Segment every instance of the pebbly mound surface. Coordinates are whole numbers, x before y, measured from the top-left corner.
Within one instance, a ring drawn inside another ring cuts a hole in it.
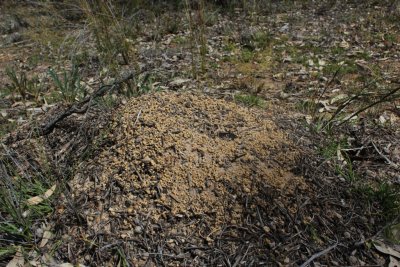
[[[110,125],[110,130],[105,137],[108,145],[100,150],[98,154],[81,174],[76,176],[70,183],[73,199],[85,198],[84,214],[89,230],[84,230],[87,236],[102,234],[111,235],[115,238],[132,239],[146,232],[146,236],[154,234],[163,236],[174,235],[192,236],[191,243],[199,245],[203,242],[204,238],[209,241],[226,225],[242,225],[249,211],[255,212],[257,206],[272,205],[260,191],[261,187],[267,187],[278,195],[292,194],[297,187],[306,187],[302,178],[294,175],[290,171],[298,154],[285,136],[269,118],[265,111],[246,108],[231,102],[202,95],[169,92],[152,94],[133,99],[117,111]],[[199,217],[203,230],[198,230],[199,222],[194,223]]]

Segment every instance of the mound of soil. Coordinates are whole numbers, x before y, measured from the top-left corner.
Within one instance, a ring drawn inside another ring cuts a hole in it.
[[[302,177],[295,176],[290,170],[294,165],[298,153],[282,131],[278,129],[265,112],[246,108],[230,102],[205,96],[185,93],[158,93],[133,99],[118,110],[110,124],[110,130],[105,137],[108,145],[101,150],[84,172],[74,178],[70,183],[73,200],[85,198],[84,216],[88,224],[84,236],[90,236],[94,233],[111,234],[116,238],[131,239],[145,232],[159,232],[192,235],[196,238],[209,241],[227,225],[242,225],[245,218],[244,214],[250,211],[254,213],[258,205],[271,205],[258,189],[268,187],[278,195],[290,194],[297,188],[305,188]],[[198,217],[207,224],[207,231],[202,233],[194,232],[198,224],[187,222]]]

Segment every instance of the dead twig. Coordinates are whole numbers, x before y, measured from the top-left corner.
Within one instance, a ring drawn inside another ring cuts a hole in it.
[[[313,99],[314,103],[318,103],[322,98],[323,96],[334,81],[338,75],[343,66],[344,65],[340,65],[338,69],[337,69],[332,77],[326,85],[316,101]],[[317,111],[317,107],[315,107],[314,110],[313,115],[313,117],[314,119]],[[315,97],[315,93],[314,96],[313,98]],[[318,92],[317,90],[316,94]]]
[[[335,243],[335,244],[329,247],[324,250],[317,253],[311,256],[307,261],[303,263],[300,267],[304,267],[308,266],[311,262],[320,257],[328,253],[332,250],[336,248],[338,244],[339,243]]]
[[[399,169],[400,167],[396,164],[393,162],[378,149],[374,142],[371,142],[373,146],[378,153],[382,158],[386,160],[387,163],[396,169]]]
[[[103,85],[91,95],[87,97],[83,100],[70,106],[67,110],[57,116],[52,120],[41,128],[39,131],[39,135],[46,135],[52,132],[53,130],[59,122],[73,114],[81,114],[86,112],[89,108],[94,99],[103,96],[108,92],[113,90],[118,87],[122,84],[133,78],[133,74],[129,73],[124,77],[120,79],[109,85]]]
[[[135,121],[133,125],[134,126],[135,126],[139,119],[141,115],[142,111],[142,108],[138,113]]]
[[[400,91],[400,87],[397,87],[386,94],[380,99],[355,112],[340,123],[337,125],[340,126],[352,119],[354,117],[368,109],[376,105],[387,101],[388,98],[393,95],[399,91]]]
[[[363,92],[367,89],[372,85],[379,81],[380,81],[380,79],[376,80],[375,78],[374,80],[364,85],[360,92],[359,92],[348,99],[342,104],[338,107],[336,111],[331,117],[324,125],[322,129],[324,129],[329,126],[340,113],[348,106],[354,101],[359,99],[360,97],[364,97],[368,95],[368,92]]]

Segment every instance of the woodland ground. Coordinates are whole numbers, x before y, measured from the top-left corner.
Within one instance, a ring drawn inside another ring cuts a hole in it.
[[[72,1],[8,1],[0,3],[0,139],[0,264],[36,266],[219,266],[398,266],[400,259],[400,22],[400,4],[396,1],[320,1],[234,1],[230,4],[216,1],[142,3],[138,2]]]

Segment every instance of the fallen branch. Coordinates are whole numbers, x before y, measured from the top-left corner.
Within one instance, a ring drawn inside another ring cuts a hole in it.
[[[307,261],[303,263],[300,267],[305,267],[307,266],[313,261],[319,257],[320,257],[328,253],[332,250],[337,247],[338,243],[335,244],[329,247],[324,250],[317,253],[311,256]]]
[[[87,97],[83,100],[70,106],[67,110],[57,116],[52,120],[42,127],[39,131],[39,135],[46,135],[52,132],[53,130],[59,122],[73,114],[81,114],[86,112],[92,104],[93,100],[99,97],[103,96],[107,93],[117,88],[129,80],[133,79],[133,74],[129,73],[119,80],[118,80],[111,84],[102,86],[91,95]]]

